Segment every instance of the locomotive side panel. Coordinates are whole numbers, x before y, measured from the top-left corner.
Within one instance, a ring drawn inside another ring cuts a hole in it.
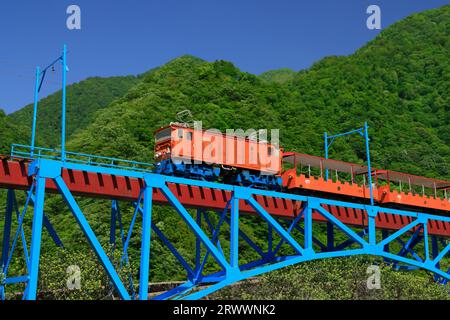
[[[218,132],[217,133],[206,131],[204,132],[183,127],[172,126],[170,127],[158,130],[156,134],[155,157],[157,161],[161,161],[171,158],[174,160],[180,160],[198,164],[203,163],[241,169],[261,172],[270,175],[281,175],[282,151],[271,144],[263,143],[236,136],[228,136]]]

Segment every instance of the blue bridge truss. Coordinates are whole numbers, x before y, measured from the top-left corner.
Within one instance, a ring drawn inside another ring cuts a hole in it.
[[[5,288],[10,284],[25,283],[24,298],[32,300],[37,298],[40,254],[43,228],[47,229],[57,246],[64,246],[44,212],[46,185],[53,180],[74,217],[110,278],[121,299],[138,299],[145,300],[149,298],[149,279],[152,262],[150,258],[152,232],[166,246],[186,272],[186,283],[157,296],[152,299],[200,299],[228,285],[291,265],[313,260],[361,255],[372,255],[382,257],[391,263],[396,268],[421,268],[432,272],[438,281],[444,284],[450,280],[450,270],[441,269],[440,264],[450,251],[450,244],[446,241],[428,233],[428,224],[434,221],[450,221],[450,217],[439,216],[347,202],[277,192],[174,177],[136,171],[43,159],[38,159],[30,165],[29,173],[34,182],[27,195],[23,210],[19,211],[13,190],[9,190],[3,236],[2,261],[3,270],[0,286],[1,297],[5,299]],[[129,277],[126,283],[122,281],[108,254],[102,246],[85,216],[61,175],[63,169],[109,174],[143,179],[145,183],[140,192],[139,198],[132,203],[134,213],[127,233],[122,222],[122,218],[117,201],[112,202],[110,233],[111,244],[116,245],[116,231],[119,226],[122,246],[122,265],[128,262],[128,252],[131,237],[140,236],[141,246],[138,292],[134,292],[133,277]],[[155,189],[161,192],[196,237],[196,253],[195,262],[186,260],[159,228],[152,214],[154,206],[153,197]],[[185,207],[168,187],[168,183],[200,187],[232,192],[232,197],[221,210],[200,208],[193,215],[190,208]],[[250,204],[262,223],[267,224],[268,232],[264,247],[260,246],[240,228],[241,211],[240,206],[244,203]],[[299,201],[303,204],[295,218],[286,220],[270,215],[255,198],[256,196]],[[359,230],[353,226],[346,225],[325,209],[326,205],[365,210],[368,214],[367,226]],[[410,223],[400,230],[390,232],[377,230],[377,216],[381,209],[383,213],[406,217]],[[13,276],[9,274],[11,259],[19,241],[22,243],[28,274]],[[249,263],[240,264],[240,243],[245,243],[257,253],[259,258]],[[320,240],[320,228],[313,227],[320,222],[313,219],[313,214],[318,214],[325,219],[327,226],[327,238],[325,242]],[[29,250],[23,228],[26,214],[32,214],[32,230]],[[217,262],[218,271],[205,275],[205,264],[210,256]],[[218,234],[225,230],[229,233],[229,251],[224,251]],[[337,231],[346,235],[348,240],[337,244],[333,236]],[[17,217],[17,229],[10,238],[13,215]],[[142,234],[136,236],[133,232],[137,223],[141,223]],[[216,225],[212,223],[211,214],[218,218]],[[402,249],[394,252],[390,249],[395,246]]]

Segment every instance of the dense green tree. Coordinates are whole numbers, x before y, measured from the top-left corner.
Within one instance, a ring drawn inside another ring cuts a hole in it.
[[[295,78],[296,74],[296,72],[288,68],[281,68],[283,69],[271,70],[263,73],[259,75],[260,79],[266,82],[273,82],[281,84],[291,81]]]
[[[27,136],[28,138],[27,127],[18,125],[11,122],[2,109],[0,109],[0,154],[10,154],[11,144],[16,143],[28,143]]]

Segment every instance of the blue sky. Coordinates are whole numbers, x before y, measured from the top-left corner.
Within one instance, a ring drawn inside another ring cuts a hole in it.
[[[68,44],[70,52],[68,58],[69,68],[68,83],[77,82],[90,76],[105,76],[139,74],[184,54],[191,54],[210,61],[221,59],[231,61],[242,70],[256,74],[269,70],[286,67],[296,70],[307,68],[313,63],[328,55],[349,55],[380,32],[366,28],[366,8],[373,3],[381,7],[383,28],[413,13],[449,4],[449,0],[317,0],[313,1],[291,0],[135,0],[122,1],[90,0],[3,1],[0,7],[0,107],[9,113],[33,101],[34,71],[36,65],[44,66],[58,56],[64,43]],[[71,31],[66,28],[66,9],[72,3],[81,7],[82,30]],[[60,74],[59,69],[50,75],[42,92],[43,97],[59,89]]]

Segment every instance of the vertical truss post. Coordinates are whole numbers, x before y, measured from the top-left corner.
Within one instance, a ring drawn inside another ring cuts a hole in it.
[[[423,223],[423,235],[424,247],[425,263],[429,263],[430,261],[429,239],[428,228],[428,219],[426,218],[424,218]]]
[[[334,226],[332,223],[328,222],[327,222],[327,251],[332,251],[334,248],[334,241],[335,243],[334,234]]]
[[[385,240],[389,235],[389,233],[386,229],[382,229],[382,240]],[[390,252],[390,246],[388,242],[384,247],[383,250],[388,253]]]
[[[111,212],[110,231],[110,243],[113,247],[113,251],[115,249],[116,245],[116,228],[118,209],[118,202],[115,200],[112,201]]]
[[[44,209],[46,178],[43,178],[38,175],[36,178],[36,190],[34,204],[34,210],[32,230],[30,249],[30,261],[29,280],[26,292],[26,300],[35,300],[37,295],[37,286],[38,282],[39,266],[41,243]]]
[[[268,225],[268,247],[267,256],[268,260],[272,259],[273,257],[273,227],[270,225]]]
[[[9,252],[11,228],[12,222],[13,203],[14,199],[14,191],[9,189],[7,192],[7,196],[5,216],[5,220],[3,230],[2,254],[1,259],[1,266],[3,271],[7,264]]]
[[[388,239],[389,233],[386,229],[382,229],[382,241],[384,241],[387,237]],[[384,252],[389,253],[390,253],[390,244],[388,243],[384,245],[383,250]],[[391,262],[393,261],[385,257],[383,259],[385,263],[389,265],[389,264],[393,263]]]
[[[201,264],[201,239],[196,235],[195,234],[196,240],[196,247],[195,266],[195,274],[197,274],[201,267],[200,262]],[[199,209],[197,209],[196,214],[196,221],[199,227],[200,226],[201,228],[202,220],[202,211]],[[199,279],[194,279],[194,283],[195,282]]]
[[[8,262],[9,256],[9,251],[11,235],[12,217],[13,208],[14,202],[14,191],[9,189],[7,192],[6,208],[5,215],[5,220],[3,230],[3,234],[2,251],[0,263],[0,274],[5,276],[7,269]],[[5,300],[5,289],[4,285],[1,281],[3,280],[0,278],[0,301]]]
[[[0,263],[0,274],[6,274],[6,270],[8,262],[10,242],[11,232],[12,219],[13,203],[13,195],[14,191],[8,189],[7,196],[4,227],[3,228],[3,232],[2,253]],[[5,293],[4,284],[0,281],[0,301],[5,299]]]
[[[369,241],[369,245],[374,246],[375,246],[377,241],[376,236],[376,218],[378,214],[378,209],[374,207],[371,206],[366,208],[366,210],[368,217],[368,227]]]
[[[111,207],[110,233],[110,238],[109,242],[111,247],[110,248],[110,260],[114,263],[115,258],[114,254],[117,247],[117,239],[116,235],[117,227],[117,223],[119,222],[120,235],[122,244],[124,247],[125,243],[122,224],[120,217],[119,204],[117,200],[112,200]],[[131,274],[129,276],[130,290],[134,299],[135,294],[134,289],[133,282]],[[128,263],[128,254],[125,248],[126,255],[125,253],[125,263]],[[120,270],[122,267],[122,259],[120,259],[119,266]],[[110,280],[109,285],[112,290],[113,284]]]
[[[308,204],[307,202],[306,207],[304,210],[304,246],[305,252],[312,252],[313,250],[313,223],[312,216],[313,210],[312,210],[314,205],[317,205],[316,201],[314,201],[310,199],[308,199]]]
[[[431,238],[432,242],[432,258],[434,262],[437,257],[438,257],[439,253],[439,245],[437,237],[433,235]],[[434,279],[435,281],[439,281],[439,276],[435,274],[434,277]],[[440,269],[440,262],[438,261],[435,266],[438,269]]]
[[[239,270],[239,200],[233,193],[233,197],[231,201],[231,212],[230,235],[230,261],[231,269],[235,272]]]
[[[151,235],[152,206],[153,187],[146,186],[144,193],[144,201],[142,229],[141,257],[140,267],[139,292],[139,300],[147,300],[148,298],[149,277],[150,259]]]

